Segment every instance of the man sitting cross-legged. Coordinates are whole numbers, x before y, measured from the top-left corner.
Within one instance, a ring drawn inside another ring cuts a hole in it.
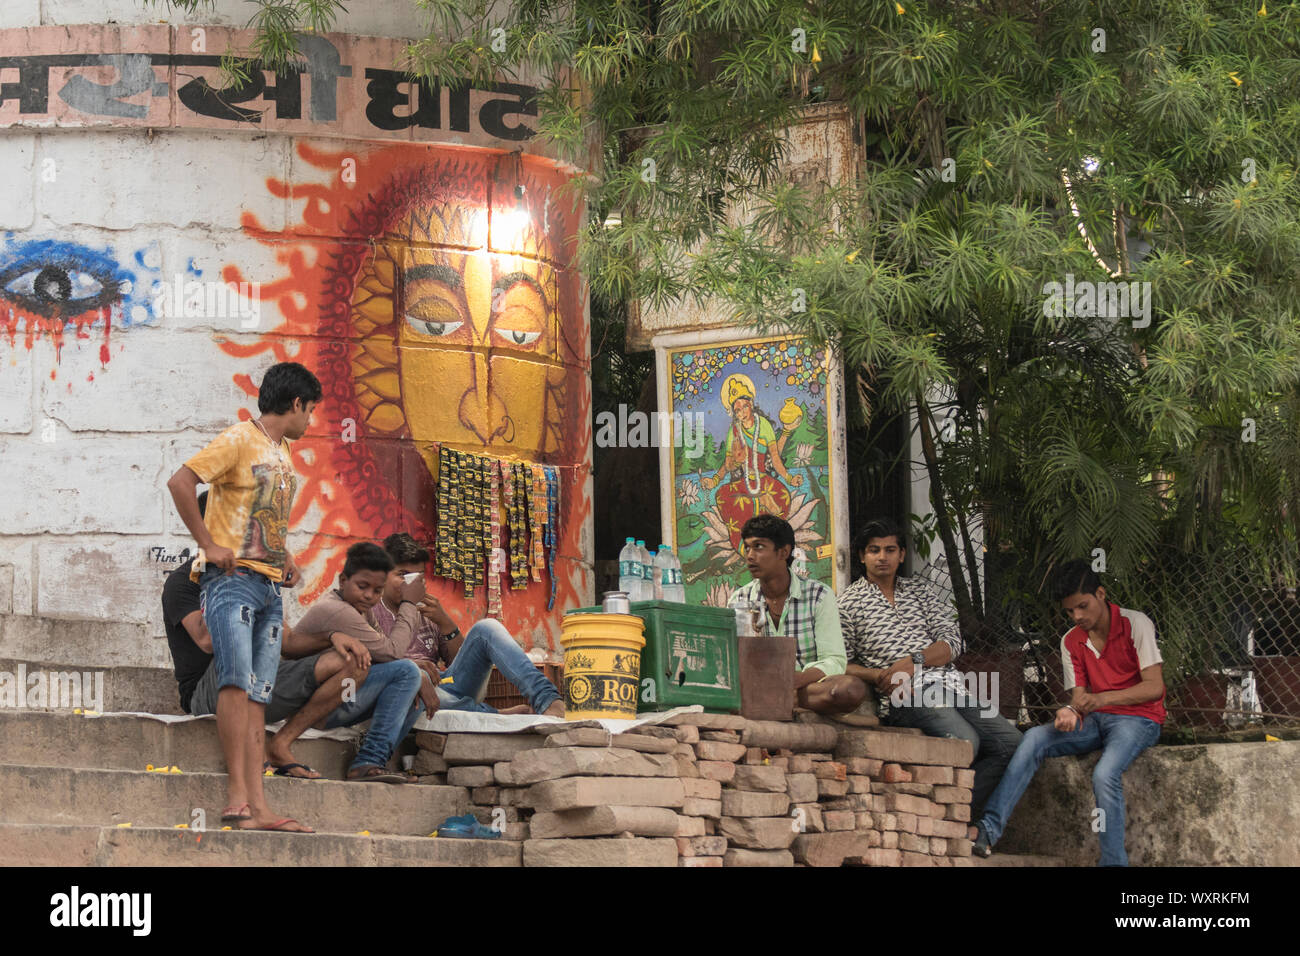
[[[761,608],[768,621],[770,634],[794,636],[796,643],[796,671],[794,681],[798,706],[823,714],[845,714],[858,708],[868,692],[862,680],[846,674],[846,656],[835,595],[829,587],[813,579],[803,579],[790,572],[795,541],[793,529],[784,519],[764,513],[748,520],[741,530],[744,557],[753,580],[734,591],[728,606],[745,610]]]
[[[564,706],[558,690],[527,657],[511,634],[500,622],[488,618],[477,622],[464,637],[435,596],[425,592],[418,600],[419,625],[404,654],[416,662],[436,686],[441,709],[498,712],[493,707],[482,702],[493,665],[528,698],[529,703],[499,711],[504,714],[531,713],[564,717]],[[374,608],[374,616],[381,631],[393,635],[402,607],[404,575],[423,572],[429,561],[429,552],[406,533],[396,533],[385,539],[384,548],[395,564],[380,602]]]
[[[1072,699],[1058,710],[1053,725],[1036,726],[1025,735],[975,827],[973,853],[986,857],[1003,832],[1011,814],[1044,758],[1103,750],[1091,778],[1098,810],[1094,828],[1099,834],[1102,866],[1126,866],[1123,773],[1138,755],[1157,742],[1165,716],[1162,665],[1154,624],[1147,615],[1109,603],[1098,576],[1087,561],[1075,560],[1060,568],[1051,593],[1076,624],[1062,637],[1061,648],[1065,686]]]

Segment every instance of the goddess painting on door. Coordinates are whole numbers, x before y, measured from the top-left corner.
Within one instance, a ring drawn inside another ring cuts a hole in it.
[[[740,530],[746,520],[762,512],[782,516],[789,512],[790,490],[802,484],[803,475],[790,475],[782,461],[785,444],[802,419],[803,413],[791,398],[786,405],[793,411],[778,437],[770,420],[757,409],[753,380],[741,373],[734,373],[723,382],[721,393],[723,405],[731,416],[731,424],[726,437],[724,463],[714,475],[702,478],[701,484],[705,491],[717,487],[724,474],[730,474],[730,480],[719,489],[717,496],[718,505],[736,547],[740,545]]]
[[[783,336],[667,351],[672,412],[702,417],[704,445],[694,453],[685,444],[672,450],[675,545],[682,564],[688,601],[723,607],[732,588],[748,579],[741,553],[741,530],[748,519],[765,512],[785,518],[794,529],[799,569],[830,585],[833,579],[827,380],[829,372],[825,351]]]

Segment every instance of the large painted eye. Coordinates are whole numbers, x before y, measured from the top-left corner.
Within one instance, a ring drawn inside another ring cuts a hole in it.
[[[508,329],[498,328],[495,331],[509,342],[519,346],[529,345],[536,341],[540,336],[542,332],[534,331],[512,330]]]
[[[445,336],[454,332],[463,325],[464,321],[432,321],[423,319],[407,314],[405,317],[408,324],[413,330],[422,334],[439,337]]]
[[[118,284],[108,275],[101,276],[77,267],[76,263],[61,262],[48,264],[27,264],[26,270],[14,275],[14,269],[8,273],[13,277],[4,282],[3,291],[14,303],[29,311],[49,318],[74,316],[116,301],[119,296]]]

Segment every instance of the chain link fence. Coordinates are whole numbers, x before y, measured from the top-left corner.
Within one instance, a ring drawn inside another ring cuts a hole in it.
[[[1139,569],[1126,574],[1101,574],[1108,599],[1126,608],[1143,611],[1153,620],[1163,661],[1163,676],[1167,687],[1165,737],[1198,739],[1244,732],[1300,728],[1300,609],[1294,557],[1242,549],[1201,556],[1165,548]],[[991,607],[978,626],[963,628],[968,650],[955,664],[963,672],[998,671],[1000,712],[1023,725],[1046,722],[1065,697],[1060,640],[1071,625],[1064,612],[1047,601],[1041,583],[1014,580],[1016,574],[989,569],[997,578],[984,593],[1040,595]],[[950,579],[941,559],[919,571],[952,602]]]

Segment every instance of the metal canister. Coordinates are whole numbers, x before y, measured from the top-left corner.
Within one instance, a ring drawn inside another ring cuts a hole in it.
[[[609,613],[630,614],[630,601],[628,593],[623,591],[605,592],[602,604],[602,612]]]

